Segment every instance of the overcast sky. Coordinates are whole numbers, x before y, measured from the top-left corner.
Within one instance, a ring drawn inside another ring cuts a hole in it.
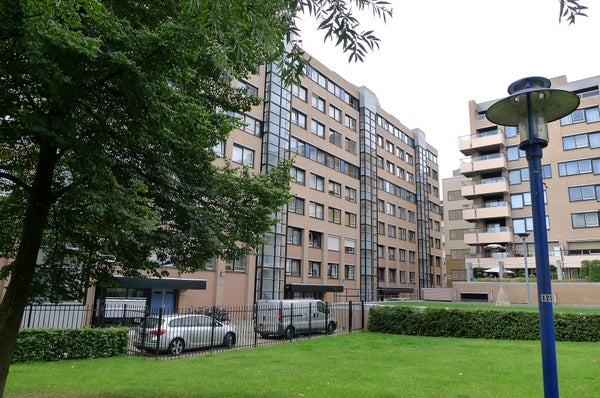
[[[598,49],[600,34],[600,8],[595,0],[581,0],[589,8],[586,12],[589,16],[577,18],[576,24],[558,23],[559,1],[555,0],[438,0],[420,1],[388,0],[394,9],[394,16],[386,24],[365,19],[365,29],[374,29],[381,40],[379,49],[368,55],[364,63],[348,63],[348,57],[331,43],[323,44],[322,33],[315,33],[315,24],[310,22],[302,23],[303,49],[356,86],[365,86],[375,93],[383,109],[391,113],[410,129],[419,128],[426,133],[427,141],[439,150],[440,178],[450,177],[464,156],[458,151],[458,137],[469,134],[468,101],[482,102],[506,97],[508,86],[514,81],[527,76],[543,76],[548,78],[565,75],[569,81],[600,75],[600,57]]]

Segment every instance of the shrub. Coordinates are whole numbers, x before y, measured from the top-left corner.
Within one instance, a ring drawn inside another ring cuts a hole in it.
[[[22,329],[18,337],[12,362],[51,361],[64,359],[108,357],[127,353],[128,328],[111,328],[57,329]]]
[[[539,340],[539,316],[538,312],[516,311],[454,309],[411,307],[378,306],[370,308],[369,315],[368,331],[409,335],[470,338],[503,339],[510,340]],[[555,331],[555,337],[557,341],[600,341],[600,315],[565,313],[560,313],[554,315]]]

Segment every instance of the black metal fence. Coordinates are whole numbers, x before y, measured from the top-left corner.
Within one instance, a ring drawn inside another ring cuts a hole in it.
[[[364,302],[327,303],[324,308],[317,308],[315,302],[294,303],[286,308],[279,306],[264,308],[259,305],[243,307],[192,307],[178,310],[174,313],[165,313],[161,310],[154,311],[150,308],[137,305],[86,306],[78,304],[42,305],[29,306],[24,313],[21,328],[62,328],[111,327],[120,326],[129,328],[128,352],[132,355],[140,355],[157,357],[190,356],[227,349],[239,349],[291,342],[300,339],[308,339],[328,335],[362,330],[366,328],[367,307]]]

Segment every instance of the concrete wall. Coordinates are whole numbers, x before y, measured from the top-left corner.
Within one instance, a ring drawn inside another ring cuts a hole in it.
[[[487,293],[489,302],[496,303],[498,300],[505,301],[511,304],[527,304],[527,295],[525,282],[457,282],[455,281],[453,285],[455,292],[455,301],[461,301],[461,293]],[[600,306],[600,283],[576,282],[552,282],[552,289],[554,304],[561,305]],[[537,287],[536,282],[529,282],[529,288],[532,305],[537,306]]]

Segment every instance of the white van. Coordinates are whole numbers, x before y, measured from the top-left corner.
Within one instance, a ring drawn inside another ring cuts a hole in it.
[[[329,311],[325,303],[321,300],[303,299],[289,299],[287,300],[258,300],[256,306],[254,330],[263,337],[274,335],[291,339],[297,334],[319,332],[333,333],[338,325],[335,318]]]

